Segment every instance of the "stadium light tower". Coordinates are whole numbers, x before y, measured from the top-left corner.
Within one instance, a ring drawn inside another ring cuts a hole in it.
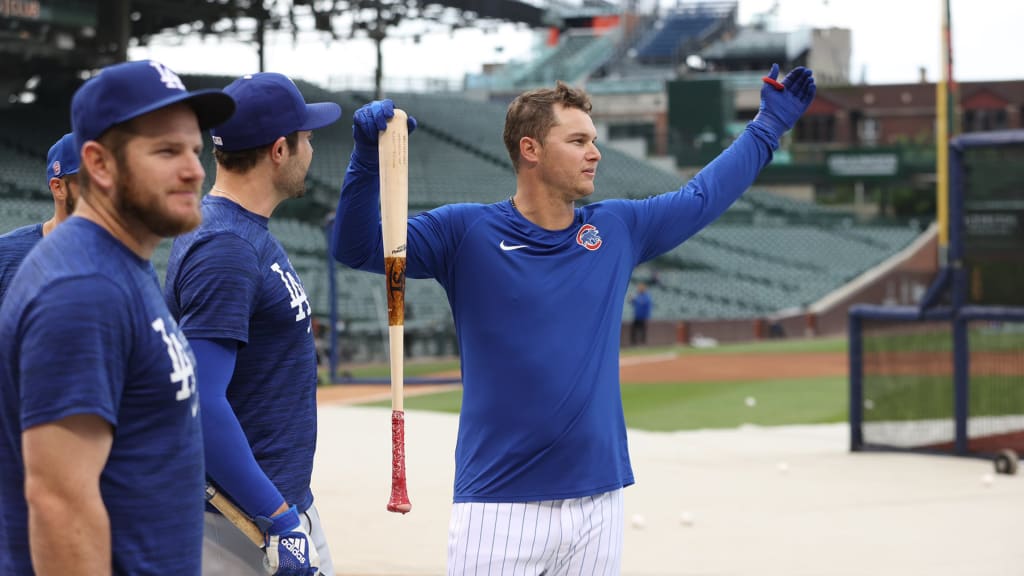
[[[397,27],[407,16],[416,15],[416,8],[415,1],[403,0],[397,0],[389,2],[384,0],[356,0],[352,3],[353,11],[353,21],[351,31],[352,37],[361,29],[374,42],[376,54],[376,63],[374,79],[375,93],[375,100],[383,98],[383,41],[387,37],[389,28]]]

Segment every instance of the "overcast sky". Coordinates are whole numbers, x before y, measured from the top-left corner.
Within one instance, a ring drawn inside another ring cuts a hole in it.
[[[917,82],[920,67],[926,68],[928,81],[937,81],[940,61],[940,20],[941,0],[779,0],[775,20],[777,30],[791,30],[803,27],[846,27],[852,30],[853,50],[851,68],[853,82],[884,83]],[[478,73],[484,63],[527,59],[541,37],[540,33],[509,25],[494,25],[492,30],[432,31],[422,23],[411,23],[397,31],[397,37],[384,42],[385,73],[392,78],[447,78],[458,82],[465,73]],[[1019,40],[1024,22],[1024,0],[951,0],[955,75],[959,81],[1024,79],[1024,51]],[[371,41],[359,39],[328,43],[314,35],[306,35],[294,46],[289,36],[273,39],[266,56],[266,69],[325,84],[331,78],[372,78],[376,55]],[[162,39],[145,49],[131,49],[130,58],[155,58],[181,73],[210,73],[236,75],[257,70],[258,62],[254,47],[216,39],[204,41],[192,40],[178,46]],[[773,7],[775,0],[739,0],[739,20],[744,24]],[[661,0],[664,5],[675,5],[675,0]],[[412,37],[419,33],[421,40],[416,44]]]

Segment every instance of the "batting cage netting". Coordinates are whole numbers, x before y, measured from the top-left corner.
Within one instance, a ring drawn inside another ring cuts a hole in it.
[[[877,448],[906,449],[961,454],[992,455],[1004,450],[1024,452],[1024,313],[1014,309],[964,307],[955,314],[949,307],[923,313],[914,308],[858,306],[851,316],[851,399],[852,449]]]
[[[999,471],[1015,472],[1019,455],[1024,453],[1024,219],[1024,130],[963,135],[950,141],[949,247],[943,269],[919,306],[912,307],[854,306],[849,313],[851,449],[857,450],[872,448],[906,449],[965,455],[995,455]]]

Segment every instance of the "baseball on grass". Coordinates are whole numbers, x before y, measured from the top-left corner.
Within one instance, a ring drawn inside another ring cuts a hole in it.
[[[643,515],[639,514],[633,514],[631,518],[631,524],[633,528],[638,529],[643,529],[645,526],[645,519]]]
[[[746,397],[745,402],[746,406],[750,407],[754,407],[757,403],[756,398],[752,397],[753,396],[750,396]]]

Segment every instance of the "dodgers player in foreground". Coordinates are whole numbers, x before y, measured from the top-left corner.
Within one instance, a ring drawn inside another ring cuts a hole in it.
[[[416,278],[434,278],[446,289],[460,344],[464,390],[456,451],[454,502],[449,529],[448,574],[614,575],[620,572],[623,529],[623,488],[633,483],[621,398],[618,365],[623,307],[632,271],[639,264],[671,250],[719,217],[751,184],[771,159],[782,135],[793,127],[815,97],[813,72],[800,66],[779,82],[777,64],[764,79],[759,112],[736,141],[679,190],[639,200],[610,200],[577,207],[576,202],[591,195],[600,158],[588,95],[564,84],[523,93],[508,106],[503,138],[516,173],[517,186],[512,198],[493,204],[450,204],[409,219],[407,275]],[[334,224],[333,257],[352,268],[383,272],[376,142],[394,108],[386,99],[366,105],[354,114],[355,147],[341,192]]]
[[[120,63],[102,70],[74,93],[71,110],[75,149],[80,151],[81,198],[74,215],[44,238],[23,261],[0,311],[0,574],[122,575],[167,574],[198,576],[202,546],[204,466],[193,354],[164,303],[150,259],[159,242],[199,225],[199,191],[205,176],[199,157],[202,146],[201,131],[228,119],[235,102],[221,91],[188,92],[177,75],[156,61]]]

